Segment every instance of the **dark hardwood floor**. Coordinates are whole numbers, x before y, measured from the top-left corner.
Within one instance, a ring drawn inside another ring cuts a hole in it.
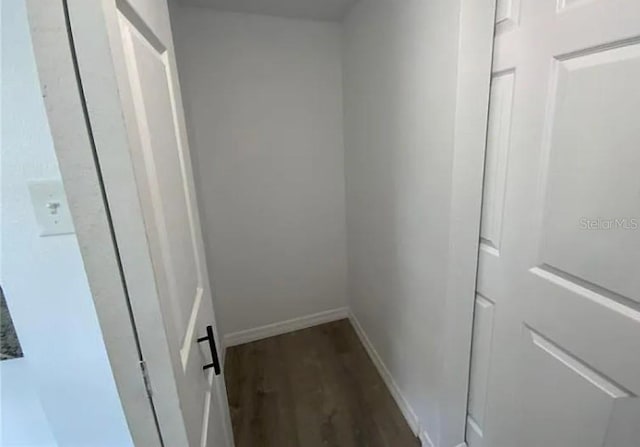
[[[225,370],[236,447],[365,447],[405,447],[420,446],[347,319],[231,348],[227,350]]]

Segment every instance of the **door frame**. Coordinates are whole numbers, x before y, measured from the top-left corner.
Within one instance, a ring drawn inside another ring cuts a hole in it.
[[[447,284],[445,300],[443,351],[442,366],[439,379],[440,425],[437,444],[443,447],[456,446],[461,447],[466,446],[466,433],[471,357],[471,350],[479,249],[486,143],[495,28],[496,0],[461,0],[458,51],[458,66],[454,136],[454,147],[449,224],[449,246],[447,264]]]
[[[36,64],[53,142],[89,285],[116,386],[134,445],[163,446],[154,405],[148,390],[149,383],[145,378],[139,336],[135,326],[126,282],[113,229],[113,222],[96,153],[94,137],[86,112],[86,105],[78,70],[65,0],[27,0],[27,10]]]
[[[132,304],[128,298],[133,289],[151,303],[154,292],[147,288],[153,283],[153,272],[148,254],[141,210],[135,192],[135,181],[129,158],[123,119],[114,119],[114,131],[91,128],[73,45],[66,0],[26,0],[36,61],[52,135],[86,271],[116,384],[134,444],[148,446],[163,446],[157,414],[140,369],[144,342],[159,344],[167,341],[139,337],[134,324]],[[439,379],[440,429],[437,434],[438,446],[466,446],[465,439],[476,279],[478,257],[486,133],[487,128],[496,0],[461,0],[451,205],[447,284],[442,363]],[[98,66],[111,67],[102,1],[84,2],[86,22],[80,25],[91,28],[95,36],[90,43],[77,42],[88,50],[102,47],[103,51],[94,51]],[[105,102],[110,108],[101,112],[117,117],[120,103],[116,81],[111,75],[100,79]],[[118,248],[110,206],[118,208],[117,216],[130,216],[128,223],[120,222],[118,228],[129,228],[130,233],[126,240],[138,241],[137,245]],[[151,382],[164,386],[171,367],[167,351],[165,359],[148,365]],[[120,154],[121,165],[100,166],[95,144],[108,147]],[[130,253],[139,252],[140,266],[123,266],[119,252],[123,249]],[[122,187],[110,191],[108,202],[103,177],[117,175]],[[125,281],[125,271],[140,272],[137,281]],[[157,308],[156,313],[147,317],[162,321]]]
[[[117,52],[123,50],[121,46],[111,47],[112,37],[120,31],[114,3],[133,20],[143,20],[135,7],[148,8],[148,4],[134,0],[27,0],[27,8],[38,70],[50,127],[88,278],[117,388],[135,445],[185,447],[189,445],[186,422],[181,403],[151,257],[142,207],[138,193],[127,125],[123,110],[120,87],[116,75]],[[153,31],[170,28],[168,5],[164,0],[156,3],[166,11],[143,10],[150,18],[148,25]],[[176,76],[171,87],[177,107],[182,108],[181,93]],[[185,120],[178,118],[179,139],[187,141]],[[198,209],[193,210],[196,232],[201,232]],[[226,417],[225,436],[230,437],[231,421]],[[162,36],[169,47],[173,53],[171,36]],[[176,73],[175,58],[168,57],[168,63]]]

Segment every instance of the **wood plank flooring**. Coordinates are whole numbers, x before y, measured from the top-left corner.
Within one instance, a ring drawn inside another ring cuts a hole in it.
[[[408,447],[421,445],[410,429],[348,320],[334,322],[251,343],[229,348],[226,355],[225,373],[236,447]]]

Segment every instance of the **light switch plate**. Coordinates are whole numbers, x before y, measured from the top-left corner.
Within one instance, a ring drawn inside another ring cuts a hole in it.
[[[34,180],[28,181],[28,185],[39,231],[40,236],[49,236],[75,233],[64,188],[61,180],[53,179],[55,180]]]

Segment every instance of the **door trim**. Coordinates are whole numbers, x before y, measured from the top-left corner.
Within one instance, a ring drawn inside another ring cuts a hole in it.
[[[131,97],[130,85],[118,83],[117,74],[125,72],[119,15],[123,9],[141,16],[127,0],[63,0],[67,2],[79,71],[94,139],[97,157],[112,218],[115,238],[118,243],[125,281],[131,296],[131,309],[136,321],[140,344],[153,390],[153,402],[163,440],[166,446],[185,447],[189,445],[187,426],[178,389],[177,367],[174,363],[165,320],[158,293],[155,273],[132,157],[130,133],[134,131],[129,125],[125,98]],[[171,44],[170,36],[162,35],[163,17],[168,14],[149,14],[154,19],[147,24],[165,43]],[[166,1],[156,2],[158,8],[167,8]]]
[[[489,105],[489,98],[494,39],[496,0],[461,0],[458,51],[458,68],[454,139],[453,170],[452,174],[449,245],[447,265],[447,286],[444,322],[445,331],[442,369],[439,377],[440,403],[440,429],[437,437],[439,446],[465,446],[473,321],[476,287],[486,140]]]
[[[163,446],[153,403],[149,397],[140,364],[143,360],[114,233],[112,221],[100,170],[92,131],[87,114],[83,89],[80,81],[68,14],[66,0],[27,0],[27,8],[36,63],[53,141],[89,285],[118,392],[134,445]]]
[[[29,18],[39,75],[55,148],[72,213],[85,267],[117,387],[135,445],[162,445],[152,406],[146,396],[145,384],[139,368],[140,355],[120,268],[99,170],[91,150],[92,142],[83,108],[83,98],[77,81],[62,0],[27,0]],[[445,321],[444,354],[440,377],[440,430],[437,437],[441,446],[465,445],[465,435],[472,331],[484,167],[484,158],[494,31],[495,0],[461,0],[454,152]],[[93,44],[109,45],[101,2],[78,2],[93,14],[94,20],[81,24],[94,30]],[[124,192],[109,200],[122,210],[129,205],[138,211],[132,217],[142,223],[137,196],[126,197]],[[114,106],[120,104],[116,84],[109,84],[102,95],[113,95]],[[103,146],[114,135],[101,128],[100,136]],[[126,139],[110,146],[118,151],[128,148]],[[109,52],[101,52],[101,65],[110,66]],[[139,243],[145,244],[144,230],[138,227]],[[105,168],[111,173],[118,172],[119,166],[111,165]],[[133,172],[126,172],[127,181],[133,181]],[[96,17],[103,18],[102,26],[96,26]],[[120,128],[119,136],[127,136]]]

